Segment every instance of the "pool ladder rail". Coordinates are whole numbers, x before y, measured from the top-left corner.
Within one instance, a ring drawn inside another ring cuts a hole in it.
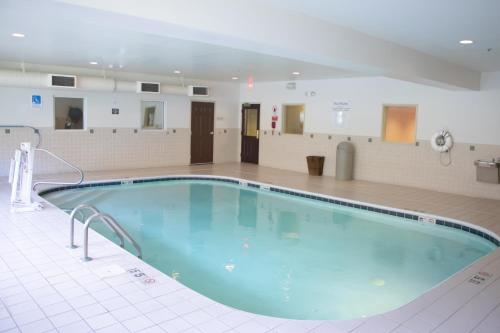
[[[82,169],[60,157],[52,152],[45,149],[39,148],[35,148],[34,151],[44,152],[45,153],[49,155],[58,160],[64,164],[68,166],[79,174],[79,180],[74,182],[47,181],[40,181],[36,182],[32,185],[32,189],[35,190],[40,185],[78,185],[82,183],[84,179],[84,173]]]
[[[83,245],[84,255],[82,259],[84,261],[89,261],[93,259],[88,256],[88,230],[91,224],[96,221],[101,221],[113,232],[117,235],[120,240],[120,245],[123,249],[125,239],[133,245],[137,252],[138,258],[142,259],[142,251],[140,246],[133,238],[113,217],[108,214],[100,212],[98,209],[91,205],[85,204],[80,204],[71,211],[70,218],[70,243],[69,247],[73,249],[78,247],[74,243],[74,228],[75,214],[84,210],[88,210],[92,212],[92,215],[85,220],[84,227],[84,236]]]

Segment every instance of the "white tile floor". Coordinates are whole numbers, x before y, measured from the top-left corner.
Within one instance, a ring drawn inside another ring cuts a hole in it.
[[[293,333],[310,332],[316,333],[363,332],[405,332],[409,333],[432,332],[500,332],[500,249],[485,257],[407,305],[385,314],[359,320],[337,321],[309,321],[287,320],[256,315],[233,309],[215,302],[187,288],[143,262],[91,230],[89,250],[94,260],[87,262],[81,262],[82,248],[72,250],[67,248],[69,227],[67,214],[55,208],[48,207],[37,213],[10,213],[8,204],[9,188],[4,182],[0,187],[0,332],[214,332],[238,332],[242,333],[277,332]],[[157,282],[147,285],[126,271],[130,269],[138,269]],[[485,280],[477,285],[468,281],[481,271]],[[76,239],[78,244],[82,237],[82,224],[76,224]]]

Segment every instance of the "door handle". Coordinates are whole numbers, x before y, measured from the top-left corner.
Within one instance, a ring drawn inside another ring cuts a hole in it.
[[[256,139],[259,139],[259,130],[256,130]]]
[[[214,132],[212,131],[208,134],[213,135],[214,135]]]

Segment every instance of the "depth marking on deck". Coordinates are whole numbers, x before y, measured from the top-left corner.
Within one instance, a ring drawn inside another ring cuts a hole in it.
[[[488,280],[494,275],[492,274],[487,272],[481,271],[477,273],[472,277],[468,280],[469,283],[477,285],[481,285],[482,284]]]
[[[127,272],[142,283],[146,285],[150,285],[156,283],[156,281],[154,278],[150,277],[139,269],[140,268],[130,268],[132,269],[128,269]]]

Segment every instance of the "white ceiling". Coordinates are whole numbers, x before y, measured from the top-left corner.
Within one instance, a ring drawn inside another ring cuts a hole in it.
[[[470,77],[469,72],[461,70],[465,67],[477,71],[500,71],[500,0],[251,0],[231,0],[237,3],[252,7],[257,13],[250,22],[250,34],[254,34],[251,24],[263,31],[271,34],[270,28],[257,20],[269,13],[276,14],[300,29],[282,39],[293,40],[301,57],[287,51],[285,44],[271,43],[267,49],[256,52],[253,47],[244,44],[246,39],[228,35],[228,28],[247,25],[244,7],[234,6],[235,12],[218,17],[231,22],[212,40],[203,38],[205,31],[199,30],[195,39],[190,30],[182,34],[172,34],[167,30],[174,25],[162,25],[153,19],[141,21],[142,30],[132,23],[133,12],[122,16],[114,1],[0,0],[0,62],[30,63],[109,70],[108,65],[114,65],[113,71],[122,71],[172,76],[175,69],[181,70],[184,77],[203,80],[230,81],[232,76],[238,76],[242,82],[251,76],[257,81],[293,80],[292,71],[303,73],[296,79],[320,79],[371,74],[375,71],[355,69],[335,62],[330,63],[329,51],[318,56],[321,61],[304,56],[310,49],[301,49],[305,38],[311,36],[327,44],[331,40],[338,44],[343,36],[354,44],[349,50],[357,53],[345,55],[345,60],[355,59],[362,62],[356,55],[361,54],[371,57],[370,48],[386,48],[385,40],[444,59],[445,63],[432,62],[437,58],[417,60],[423,53],[397,49],[400,59],[402,53],[408,54],[405,62],[398,62],[396,53],[388,62],[384,73],[403,71],[402,77],[407,76],[407,69],[413,67],[426,79],[432,73],[450,61],[464,67],[448,67],[436,76],[455,84],[456,80],[447,79],[447,74]],[[149,5],[154,9],[164,6],[176,15],[194,16],[197,2],[184,0],[187,9],[171,1],[151,1],[129,2],[131,8]],[[323,20],[334,24],[319,25],[318,34],[298,36],[308,28],[294,22],[306,22],[306,15],[314,18],[307,21],[312,25]],[[356,30],[377,38],[353,41],[349,36],[334,29],[335,24],[347,27],[344,32]],[[222,2],[214,0],[209,4],[201,2],[213,10],[209,18],[223,11]],[[458,41],[465,38],[476,40],[473,46],[461,46]],[[99,4],[110,3],[112,10],[98,10]],[[23,39],[12,38],[12,32],[26,33]],[[184,29],[183,23],[190,20],[178,21],[176,29]],[[289,21],[292,11],[300,13]],[[99,62],[98,66],[89,65],[90,60]],[[96,8],[86,7],[85,3],[94,4]],[[368,63],[366,68],[372,69],[375,65]],[[204,27],[213,28],[218,24],[210,25]],[[198,29],[198,20],[193,24]],[[233,38],[231,42],[221,41]]]
[[[2,0],[0,4],[0,61],[93,68],[99,67],[109,70],[108,66],[113,65],[115,71],[137,72],[173,76],[173,70],[182,70],[182,76],[201,80],[230,81],[233,76],[240,77],[240,81],[245,81],[250,75],[257,81],[288,80],[296,78],[290,74],[294,71],[301,72],[300,79],[320,79],[347,76],[352,73],[339,69],[225,47],[131,31],[119,26],[127,23],[122,21],[111,21],[103,22],[92,10],[44,1]],[[26,38],[15,38],[10,35],[14,32],[23,32]],[[99,62],[99,66],[89,65],[90,60]],[[121,64],[124,69],[118,69]]]
[[[363,32],[370,35],[421,51],[426,53],[478,71],[495,71],[500,70],[500,0],[375,0],[371,1],[361,0],[258,0],[263,3],[270,4],[282,9],[291,10]],[[463,39],[474,39],[475,44],[468,46],[461,45],[457,42]],[[488,52],[489,47],[493,50]]]

